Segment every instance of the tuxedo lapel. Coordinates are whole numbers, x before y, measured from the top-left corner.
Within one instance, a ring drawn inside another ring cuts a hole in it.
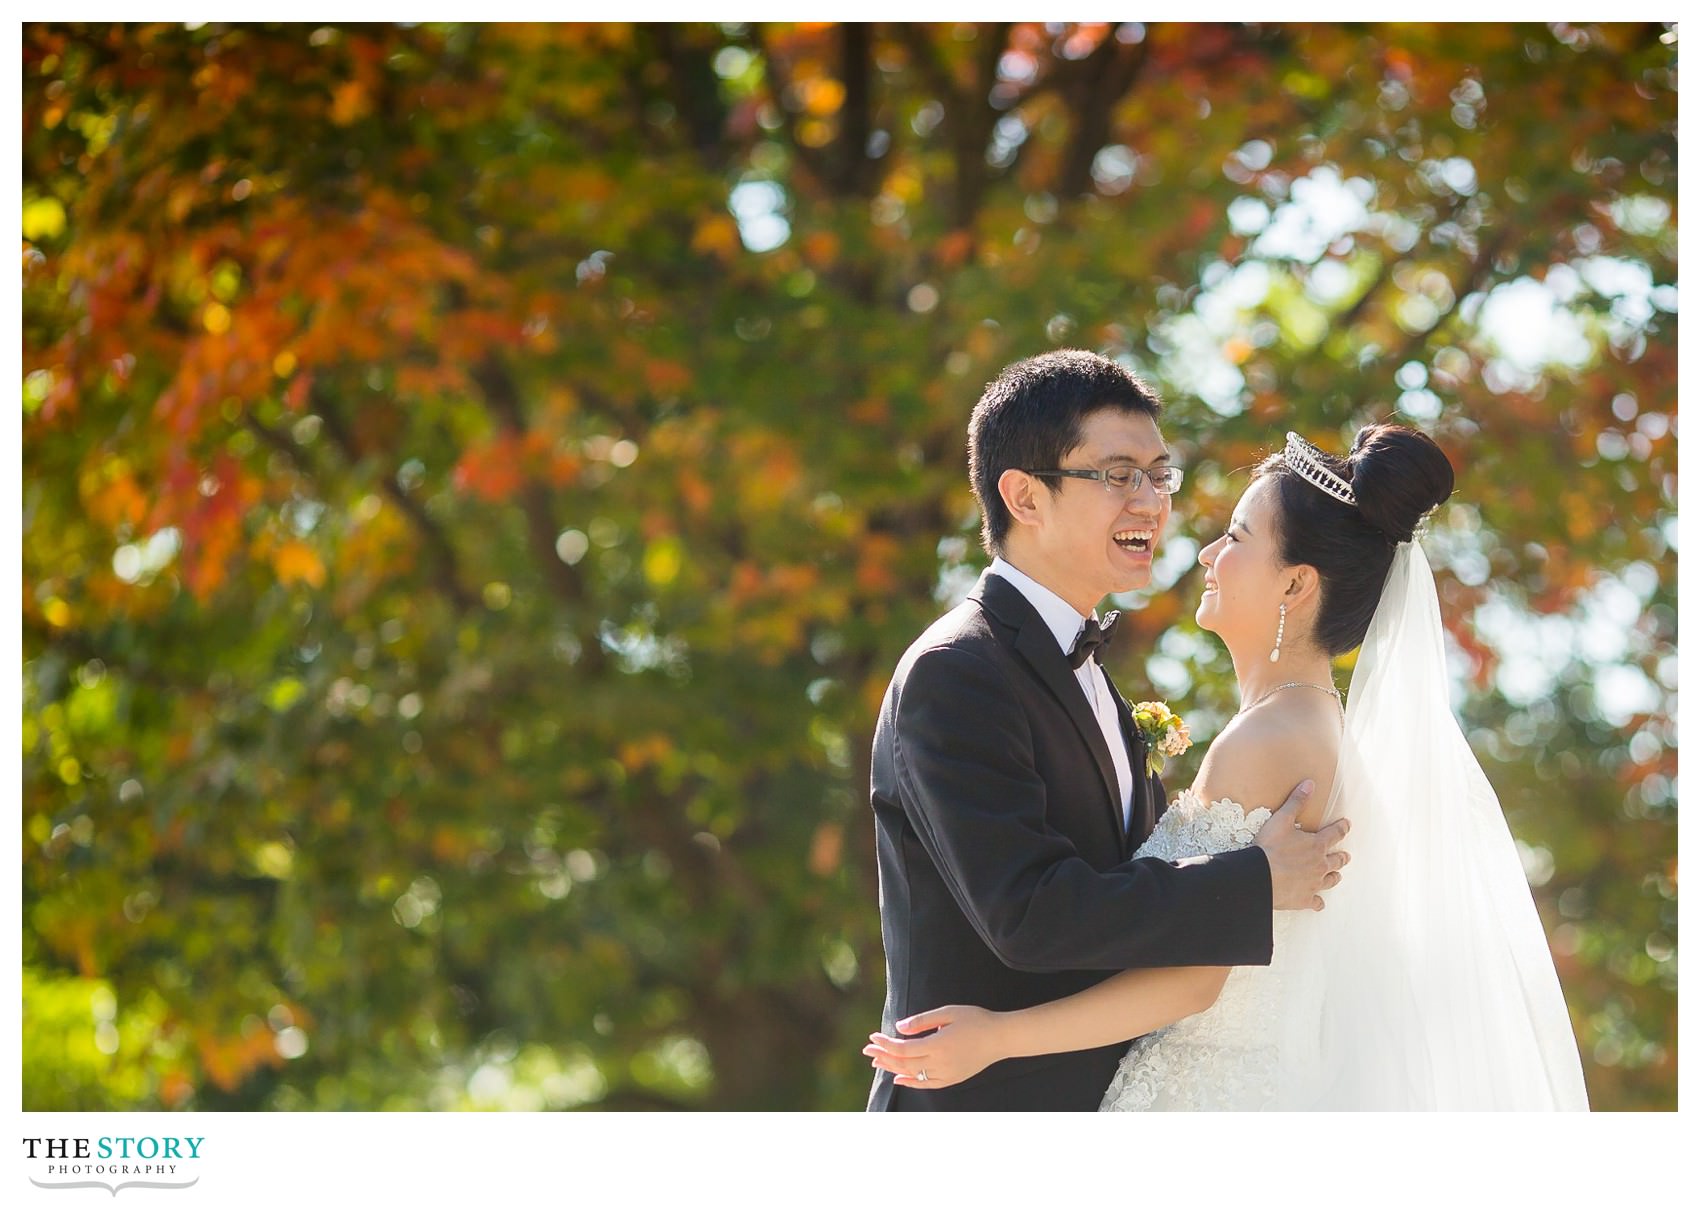
[[[1157,807],[1151,796],[1151,781],[1146,772],[1147,753],[1144,738],[1135,727],[1129,702],[1116,690],[1115,697],[1117,712],[1132,767],[1134,787],[1129,826],[1124,835],[1124,858],[1131,857],[1132,852],[1147,839],[1155,827]]]
[[[999,620],[1014,630],[1013,647],[1036,673],[1086,742],[1098,767],[1117,836],[1126,842],[1118,779],[1102,730],[1085,697],[1085,693],[1050,629],[1021,592],[1001,578],[985,574],[971,596]]]

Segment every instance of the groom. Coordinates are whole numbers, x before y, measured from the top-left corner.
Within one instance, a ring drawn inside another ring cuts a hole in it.
[[[881,1030],[896,1036],[896,1021],[943,1004],[975,1004],[1002,1011],[1071,995],[1129,967],[1269,964],[1273,909],[1310,909],[1317,893],[1338,880],[1340,822],[1315,834],[1296,829],[1297,789],[1247,849],[1177,863],[1131,858],[1167,804],[1160,781],[1145,775],[1146,746],[1097,658],[1104,642],[1094,609],[1105,596],[1145,587],[1178,478],[1158,428],[1159,402],[1146,386],[1116,364],[1085,351],[1058,351],[1011,365],[985,391],[969,422],[969,466],[991,564],[965,602],[934,623],[905,653],[888,688],[873,738],[872,787],[888,985]],[[1126,1043],[1088,1051],[1000,1061],[963,1083],[937,1090],[896,1086],[889,1072],[877,1071],[868,1110],[1096,1110]],[[1130,480],[1104,469],[1135,468]]]

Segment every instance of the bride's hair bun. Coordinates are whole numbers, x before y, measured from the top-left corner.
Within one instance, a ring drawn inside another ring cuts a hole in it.
[[[1396,424],[1376,424],[1361,429],[1347,458],[1316,451],[1308,461],[1349,482],[1356,505],[1341,499],[1313,479],[1314,468],[1293,468],[1282,453],[1273,454],[1257,468],[1257,476],[1274,478],[1278,494],[1281,560],[1287,565],[1308,564],[1316,568],[1321,580],[1321,599],[1313,629],[1313,640],[1329,655],[1345,654],[1362,643],[1375,611],[1398,544],[1411,539],[1424,514],[1448,498],[1454,483],[1452,467],[1439,447],[1422,433]]]
[[[1396,544],[1410,540],[1423,516],[1450,497],[1454,486],[1454,469],[1438,445],[1425,434],[1403,426],[1385,423],[1363,427],[1356,436],[1348,460],[1353,494],[1366,521]]]

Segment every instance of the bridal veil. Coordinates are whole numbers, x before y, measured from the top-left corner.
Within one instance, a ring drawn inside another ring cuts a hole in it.
[[[1574,1032],[1519,856],[1497,799],[1451,712],[1439,607],[1433,574],[1418,542],[1400,544],[1351,680],[1341,755],[1325,820],[1348,816],[1353,825],[1344,845],[1353,858],[1322,913],[1298,913],[1288,934],[1281,1005],[1279,1107],[1290,1110],[1587,1110],[1587,1100]]]

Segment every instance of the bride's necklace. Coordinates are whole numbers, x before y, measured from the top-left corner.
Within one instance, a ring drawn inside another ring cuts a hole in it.
[[[1281,690],[1302,687],[1323,691],[1333,696],[1339,704],[1342,694],[1335,686],[1298,681],[1279,684],[1265,692],[1250,703],[1243,706],[1236,712],[1235,716],[1244,714],[1260,704]]]

